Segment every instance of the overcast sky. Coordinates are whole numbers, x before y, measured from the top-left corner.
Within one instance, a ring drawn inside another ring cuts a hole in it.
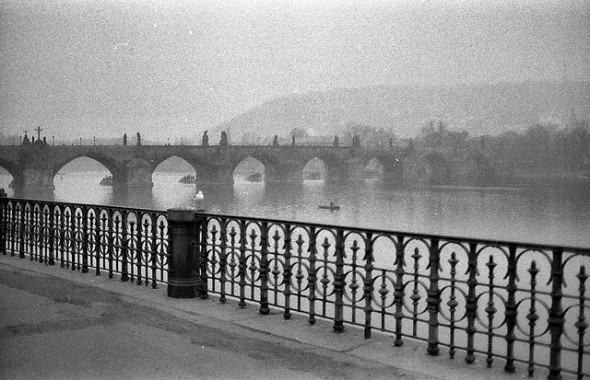
[[[62,138],[75,135],[108,137],[139,131],[149,139],[200,135],[203,130],[274,97],[294,93],[371,85],[484,83],[531,80],[590,80],[590,0],[532,1],[513,0],[473,1],[428,0],[420,1],[234,1],[58,1],[0,0],[0,125],[2,134],[18,134],[41,125],[47,135]]]

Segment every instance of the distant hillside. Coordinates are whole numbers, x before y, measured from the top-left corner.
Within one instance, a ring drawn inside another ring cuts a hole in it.
[[[389,87],[383,86],[289,95],[269,101],[215,127],[210,135],[217,136],[221,130],[227,130],[233,142],[239,142],[245,132],[265,137],[275,135],[286,136],[295,128],[303,128],[319,135],[336,135],[348,121],[393,131],[399,137],[410,137],[417,134],[427,120],[445,120],[452,129],[464,129],[473,135],[486,134],[496,134],[511,129],[521,129],[539,121],[564,122],[573,110],[579,118],[590,118],[590,82],[525,82],[482,85],[461,85],[450,87]]]

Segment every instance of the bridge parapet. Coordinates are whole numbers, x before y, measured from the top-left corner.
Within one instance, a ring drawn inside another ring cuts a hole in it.
[[[90,157],[110,170],[115,186],[136,188],[141,187],[150,188],[153,184],[151,177],[154,170],[164,161],[172,157],[178,157],[188,162],[194,169],[200,182],[233,184],[233,171],[246,158],[251,157],[261,162],[265,168],[267,180],[275,182],[303,181],[303,167],[316,157],[325,163],[327,180],[332,181],[344,181],[364,179],[367,165],[374,158],[382,165],[382,179],[387,182],[432,182],[449,181],[456,177],[475,178],[482,181],[488,178],[495,172],[491,163],[481,154],[462,157],[451,156],[432,151],[420,151],[406,158],[403,147],[379,147],[375,148],[335,146],[231,146],[153,145],[63,145],[38,147],[1,147],[0,152],[0,163],[14,178],[18,188],[53,189],[53,178],[64,165],[78,157]]]

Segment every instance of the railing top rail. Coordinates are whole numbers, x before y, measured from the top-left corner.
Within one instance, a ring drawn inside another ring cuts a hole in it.
[[[473,238],[457,236],[419,233],[408,231],[401,231],[348,226],[334,225],[301,221],[296,221],[255,217],[247,217],[232,215],[212,213],[196,212],[197,215],[215,218],[240,219],[256,222],[267,222],[281,224],[301,225],[323,229],[343,229],[352,232],[394,235],[420,239],[437,239],[449,242],[472,243],[494,246],[507,246],[514,245],[524,249],[550,251],[554,251],[558,250],[587,255],[590,256],[590,248],[572,246],[544,244],[525,242]]]
[[[166,215],[166,211],[158,210],[143,208],[138,208],[119,206],[106,205],[90,204],[81,203],[49,201],[43,200],[26,199],[22,198],[15,198],[9,197],[7,198],[0,198],[0,201],[7,201],[30,202],[35,202],[42,203],[50,205],[60,205],[80,207],[87,207],[100,208],[122,210],[134,212],[147,213],[155,213],[163,215]]]
[[[391,235],[407,237],[414,239],[434,239],[443,240],[447,242],[483,244],[490,246],[516,246],[524,249],[546,251],[566,251],[572,253],[590,256],[590,247],[582,247],[533,243],[527,242],[500,240],[475,238],[447,235],[430,234],[408,231],[401,231],[337,225],[291,220],[256,217],[200,212],[195,211],[195,215],[214,218],[237,219],[245,220],[253,222],[268,222],[278,224],[286,224],[313,227],[320,229],[339,229],[352,232],[365,233],[370,233],[380,235]],[[167,211],[142,208],[136,208],[117,206],[86,204],[38,200],[18,198],[0,198],[1,201],[37,202],[52,205],[59,205],[104,208],[122,210],[134,212],[149,213],[156,213],[161,215],[165,215]]]

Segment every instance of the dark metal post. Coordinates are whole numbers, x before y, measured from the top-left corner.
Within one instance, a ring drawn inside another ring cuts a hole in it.
[[[430,270],[430,274],[429,278],[430,282],[430,286],[427,292],[427,301],[429,313],[429,322],[428,345],[427,352],[431,355],[435,356],[439,354],[438,339],[438,329],[439,325],[438,318],[440,299],[439,288],[438,284],[439,278],[439,272],[440,258],[439,243],[438,239],[431,239],[430,262],[429,261]]]
[[[55,214],[55,210],[56,206],[52,206],[50,209],[49,228],[49,250],[48,265],[55,265],[55,251],[56,235]]]
[[[199,216],[195,219],[197,223],[196,228],[196,235],[197,258],[198,266],[197,270],[199,274],[199,284],[198,288],[200,299],[208,299],[208,277],[207,272],[208,264],[208,256],[207,239],[208,235],[207,224],[207,218],[203,216]]]
[[[345,255],[344,250],[344,232],[341,228],[337,230],[336,238],[335,261],[336,269],[333,282],[335,299],[334,304],[334,323],[333,330],[337,333],[341,333],[344,331],[343,314],[343,310],[344,302],[343,302],[345,282],[344,269],[344,259]]]
[[[125,282],[129,281],[128,264],[128,256],[130,239],[128,236],[128,213],[124,212],[122,217],[121,226],[121,240],[122,244],[121,253],[121,281]]]
[[[83,228],[82,235],[82,267],[81,269],[82,273],[86,273],[89,271],[88,258],[89,236],[89,230],[88,222],[89,214],[89,208],[82,208],[82,230]]]
[[[220,302],[225,304],[226,300],[226,289],[227,255],[227,223],[225,218],[220,218],[220,243],[219,247],[220,251],[220,271],[219,269],[220,277]]]
[[[195,224],[194,209],[168,209],[167,214],[169,233],[169,267],[168,290],[168,296],[175,298],[194,298],[196,295],[196,289],[198,282],[194,272],[194,265],[193,248],[191,243],[195,236]]]
[[[292,228],[290,224],[285,224],[284,229],[284,234],[285,238],[284,245],[284,256],[285,262],[283,270],[283,279],[285,304],[284,309],[284,319],[287,320],[291,318],[291,273],[291,240]]]
[[[6,255],[6,239],[7,227],[6,229],[7,223],[7,214],[5,204],[6,204],[5,200],[7,195],[3,188],[0,188],[0,252],[4,255]]]
[[[584,364],[584,339],[585,331],[588,327],[588,323],[586,322],[585,311],[585,283],[588,278],[586,271],[585,266],[581,266],[579,273],[577,275],[579,282],[579,313],[577,323],[576,321],[575,326],[578,330],[578,366],[577,371],[578,375],[578,379],[582,379],[582,372]]]
[[[259,313],[265,315],[270,313],[268,299],[268,275],[269,271],[268,264],[268,222],[262,222],[261,227],[261,239],[260,243],[261,247],[261,258],[259,272],[260,270],[261,287],[260,306]]]
[[[405,245],[403,236],[397,236],[396,249],[396,258],[394,264],[396,267],[395,271],[396,277],[396,281],[394,287],[394,297],[395,311],[394,315],[395,321],[395,334],[396,338],[394,342],[395,346],[403,346],[402,322],[404,315],[403,311],[404,293],[404,268],[405,264],[404,257],[404,253]]]
[[[372,296],[374,290],[372,273],[374,260],[373,249],[373,237],[371,233],[368,233],[366,237],[366,244],[365,255],[363,259],[365,262],[364,271],[365,269],[365,277],[363,289],[363,297],[365,300],[365,305],[363,309],[365,313],[365,318],[364,335],[365,339],[371,338],[371,315],[373,311],[372,304],[373,301]]]
[[[477,246],[474,242],[469,244],[468,267],[467,273],[469,277],[467,281],[468,289],[468,293],[466,299],[466,305],[465,307],[467,319],[467,326],[466,330],[467,336],[467,354],[464,360],[469,364],[474,363],[475,359],[474,337],[476,332],[475,323],[477,315],[477,299],[476,294],[477,278],[476,280],[477,272]]]
[[[246,233],[246,224],[245,220],[241,220],[239,230],[240,228],[240,245],[239,252],[240,252],[238,268],[239,283],[240,293],[239,297],[240,299],[238,304],[241,309],[246,307],[245,295],[246,277],[247,264],[246,263],[246,246],[247,242]]]
[[[515,295],[517,288],[516,284],[517,270],[516,249],[516,245],[511,245],[509,248],[508,272],[506,276],[508,279],[507,291],[508,289],[508,298],[505,309],[505,318],[507,326],[507,331],[506,335],[507,347],[506,363],[504,368],[506,372],[515,372],[514,357],[514,343],[516,339],[514,332],[516,324],[517,310]]]
[[[20,222],[19,231],[19,258],[25,258],[25,209],[24,204],[23,204],[19,202],[19,218]]]
[[[317,247],[316,249],[317,242],[316,235],[316,231],[315,227],[311,227],[309,234],[310,239],[309,246],[309,274],[308,278],[309,290],[309,295],[308,297],[310,306],[309,307],[309,316],[308,320],[309,324],[314,325],[316,321],[315,316],[316,312],[315,311],[317,272],[316,266],[317,258]]]

